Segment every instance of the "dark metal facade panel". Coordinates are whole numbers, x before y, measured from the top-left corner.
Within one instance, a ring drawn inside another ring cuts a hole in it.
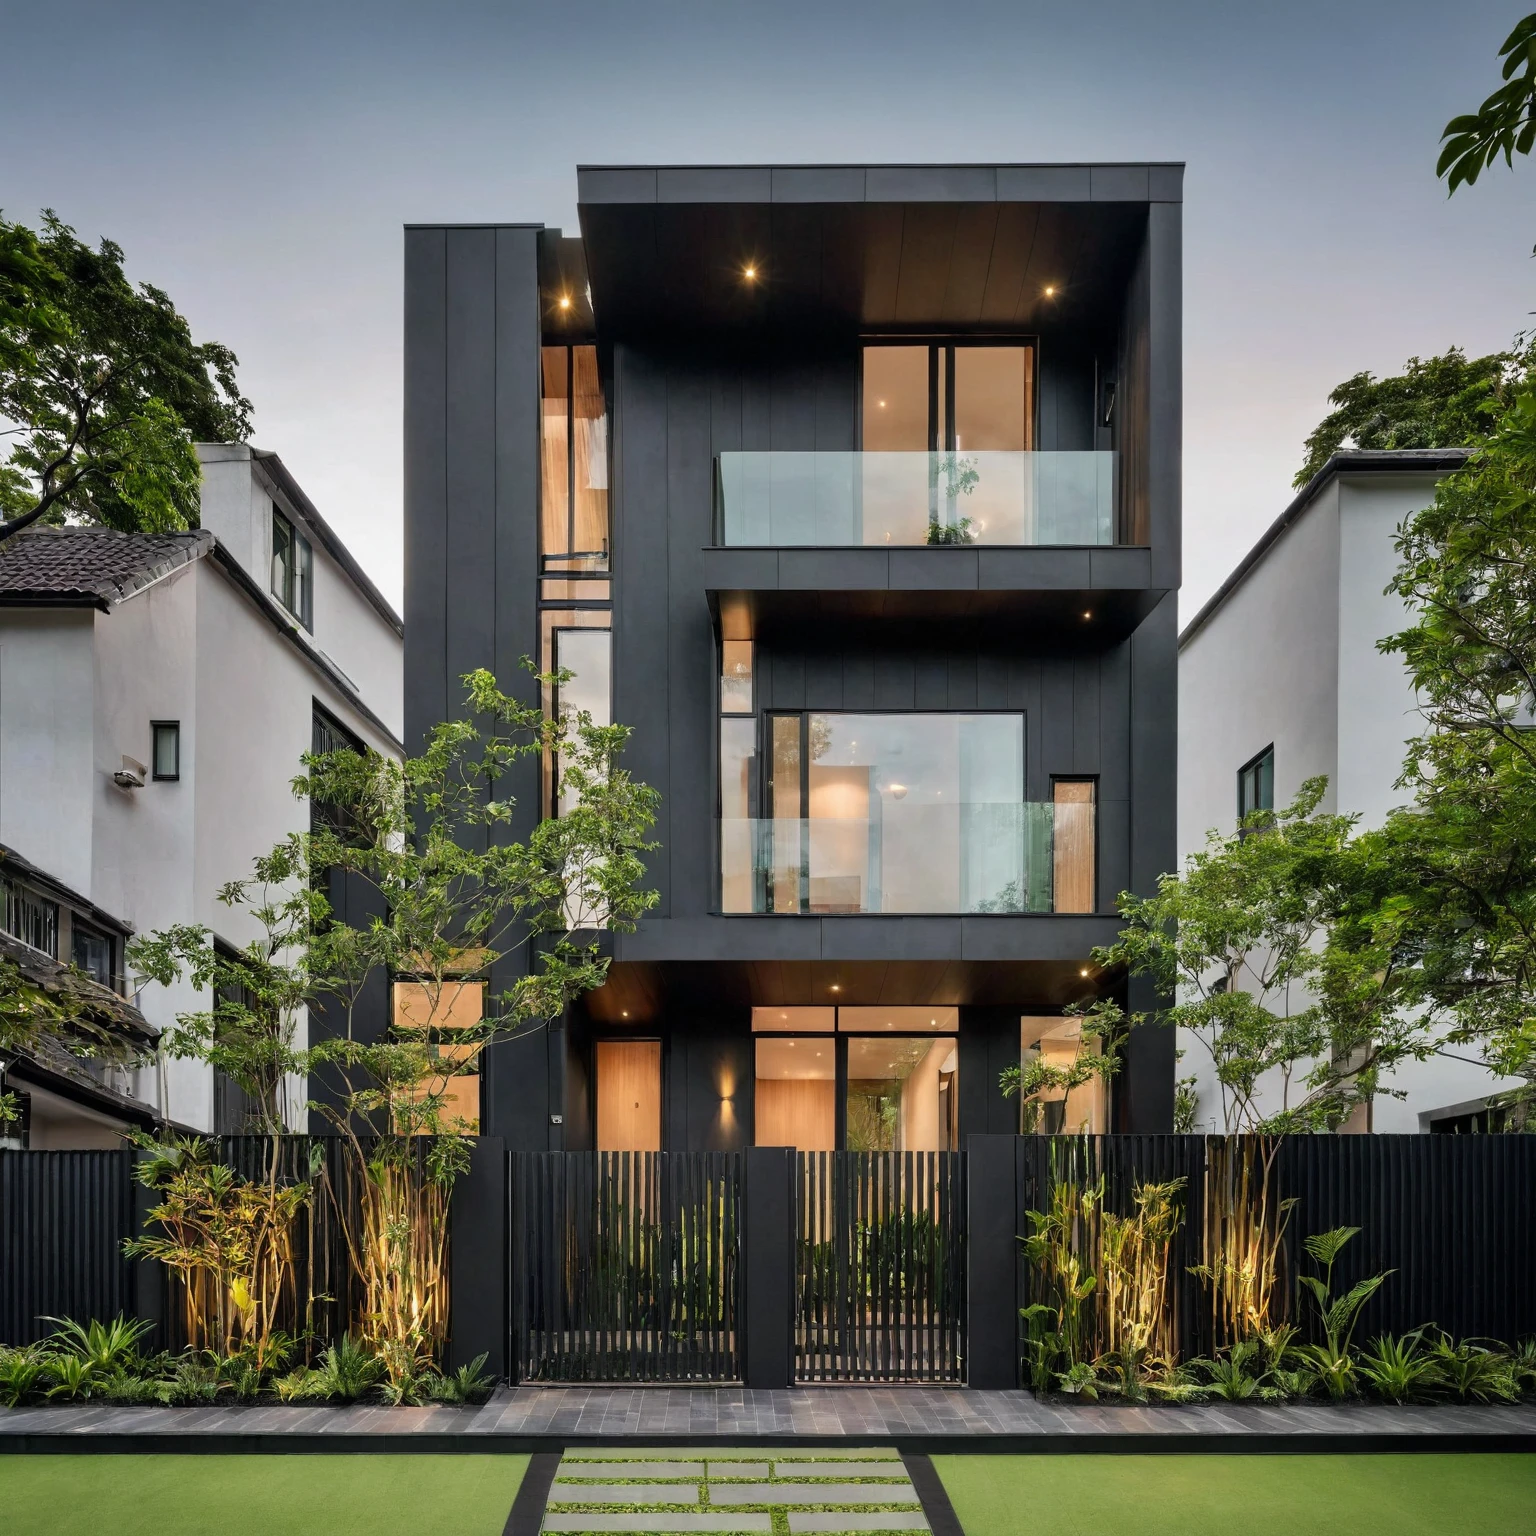
[[[1177,203],[1160,203],[1149,208],[1147,244],[1149,261],[1147,483],[1154,584],[1172,590],[1180,585],[1182,536],[1182,207]]]
[[[1145,164],[1133,165],[1095,165],[1090,168],[1090,199],[1094,201],[1121,201],[1144,202],[1149,199],[1149,167]]]
[[[865,169],[865,197],[868,202],[913,203],[972,201],[993,201],[997,195],[997,169],[990,166],[966,165],[947,166],[929,165],[871,166]]]
[[[865,201],[866,172],[863,167],[806,166],[802,167],[773,167],[772,172],[772,197],[775,202],[802,203],[855,203]]]
[[[890,553],[890,586],[898,590],[975,590],[978,586],[978,552],[975,548],[949,547],[929,549],[892,549]]]
[[[656,177],[656,201],[663,203],[753,203],[770,201],[772,193],[772,170],[768,167],[717,167],[686,166],[657,168]]]
[[[578,199],[580,203],[650,203],[657,201],[658,171],[652,167],[577,167]]]
[[[1153,201],[1182,202],[1185,167],[1181,164],[1155,164],[1148,167],[1148,197]]]
[[[1090,196],[1090,167],[1086,165],[1050,165],[1022,166],[998,166],[996,173],[996,196],[999,202],[1033,203],[1067,201],[1087,201]]]

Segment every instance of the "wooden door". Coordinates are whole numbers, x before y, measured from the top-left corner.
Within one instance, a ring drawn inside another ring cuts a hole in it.
[[[598,1151],[630,1151],[653,1152],[661,1150],[661,1043],[655,1040],[600,1041],[596,1045],[596,1146]]]

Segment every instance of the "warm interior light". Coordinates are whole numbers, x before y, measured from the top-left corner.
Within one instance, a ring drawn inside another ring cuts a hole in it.
[[[878,403],[879,408],[886,408],[887,401],[883,400],[879,400]]]
[[[892,797],[897,800],[904,799],[908,791],[906,785],[898,783],[892,783],[889,787]]]

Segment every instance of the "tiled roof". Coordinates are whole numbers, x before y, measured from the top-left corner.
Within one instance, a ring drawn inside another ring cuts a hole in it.
[[[82,602],[105,605],[121,601],[171,571],[202,556],[213,548],[213,535],[206,530],[168,533],[127,533],[87,527],[33,528],[0,543],[0,605],[9,602],[59,603]]]

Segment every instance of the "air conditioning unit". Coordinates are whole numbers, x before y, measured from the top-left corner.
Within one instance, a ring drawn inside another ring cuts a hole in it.
[[[112,774],[113,781],[120,789],[133,790],[143,788],[148,770],[147,766],[123,754],[121,768]]]

